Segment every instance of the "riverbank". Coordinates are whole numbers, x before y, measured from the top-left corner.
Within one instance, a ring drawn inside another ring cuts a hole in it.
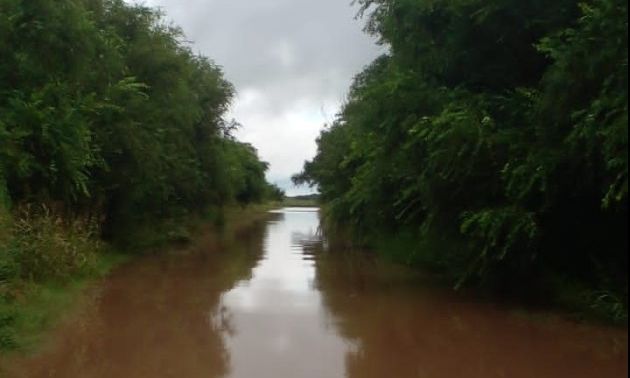
[[[468,258],[474,248],[466,243],[456,234],[438,233],[429,229],[422,232],[412,229],[402,229],[394,232],[384,227],[361,233],[327,216],[326,205],[323,206],[322,229],[330,243],[336,244],[341,248],[359,250],[373,254],[383,261],[406,266],[422,274],[427,278],[427,284],[455,291],[463,291],[480,301],[506,305],[523,314],[529,313],[536,314],[547,313],[563,317],[581,323],[588,323],[627,328],[628,320],[627,289],[626,294],[604,287],[599,287],[558,270],[544,269],[528,261],[533,270],[526,276],[491,275],[492,279],[481,280],[470,275]]]
[[[109,251],[97,257],[96,268],[92,273],[73,276],[64,281],[50,280],[39,282],[28,280],[15,280],[6,284],[6,291],[5,296],[10,296],[11,300],[6,300],[0,306],[0,313],[2,317],[0,321],[0,354],[7,353],[12,351],[23,352],[28,352],[37,348],[49,329],[59,322],[65,315],[75,310],[79,306],[88,288],[110,273],[113,269],[131,258],[131,255]]]
[[[431,236],[418,237],[408,233],[401,233],[394,235],[383,233],[375,233],[369,238],[363,241],[364,245],[378,255],[381,259],[409,266],[417,270],[430,273],[436,285],[452,288],[457,291],[463,289],[483,301],[507,304],[511,307],[518,308],[519,312],[536,314],[545,313],[555,314],[574,321],[623,327],[628,327],[628,311],[627,302],[618,293],[605,288],[597,287],[561,272],[541,269],[537,275],[525,277],[520,282],[518,277],[499,277],[497,282],[467,279],[466,263],[461,260],[461,251],[470,248],[453,237],[449,239],[435,235]]]
[[[125,249],[94,240],[94,248],[98,249],[90,258],[89,266],[79,270],[65,272],[62,276],[35,278],[22,278],[11,272],[12,276],[7,272],[4,277],[0,274],[0,354],[15,353],[30,353],[38,349],[50,329],[81,307],[92,287],[97,286],[101,280],[122,264],[144,255],[163,253],[177,245],[187,245],[202,234],[217,233],[229,233],[261,218],[269,210],[276,206],[269,204],[244,207],[232,207],[222,210],[220,216],[216,211],[204,217],[196,217],[178,223],[178,227],[169,233],[147,232],[142,235],[145,239]],[[7,271],[14,268],[1,261],[0,267]],[[7,255],[12,252],[6,246]]]

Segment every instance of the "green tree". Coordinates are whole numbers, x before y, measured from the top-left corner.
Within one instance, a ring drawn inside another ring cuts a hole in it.
[[[593,289],[627,294],[627,189],[627,3],[617,0],[594,0],[579,4],[568,0],[559,2],[498,0],[489,1],[359,0],[360,12],[368,18],[366,29],[390,49],[356,77],[338,119],[320,134],[317,154],[293,180],[318,186],[329,222],[348,225],[365,242],[375,244],[373,235],[416,235],[406,250],[408,261],[432,261],[458,283],[475,282],[512,291],[521,287],[526,293],[548,284],[539,277],[559,277],[580,282]]]

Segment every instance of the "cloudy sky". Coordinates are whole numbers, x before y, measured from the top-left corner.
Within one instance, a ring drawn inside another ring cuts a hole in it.
[[[304,161],[313,157],[316,150],[315,139],[323,125],[330,122],[338,111],[354,75],[382,51],[369,36],[362,32],[363,22],[355,19],[357,8],[351,5],[351,0],[146,0],[137,2],[154,7],[159,7],[165,12],[167,19],[182,27],[194,50],[212,59],[224,69],[227,78],[236,87],[237,97],[228,116],[236,120],[244,126],[237,132],[238,139],[251,143],[257,148],[262,159],[270,163],[268,179],[284,188],[290,196],[311,191],[307,188],[294,188],[289,181],[290,176],[300,170]]]

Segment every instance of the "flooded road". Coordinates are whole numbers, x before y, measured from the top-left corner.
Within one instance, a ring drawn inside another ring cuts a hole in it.
[[[198,377],[262,378],[479,377],[627,377],[627,330],[576,324],[554,316],[537,316],[475,301],[449,291],[427,287],[420,276],[403,268],[380,263],[365,253],[335,250],[318,236],[318,214],[316,209],[287,209],[271,212],[267,218],[241,229],[231,237],[218,238],[208,235],[186,250],[139,259],[118,269],[92,293],[83,310],[53,331],[49,342],[37,354],[9,361],[6,371],[9,377]]]

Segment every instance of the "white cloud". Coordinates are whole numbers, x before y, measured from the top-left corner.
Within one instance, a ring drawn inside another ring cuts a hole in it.
[[[355,20],[356,8],[350,7],[350,1],[328,0],[150,0],[145,5],[161,7],[171,21],[182,27],[194,50],[212,59],[224,69],[226,76],[235,86],[238,94],[228,118],[234,117],[244,127],[236,133],[241,140],[251,143],[258,149],[262,159],[270,163],[269,180],[283,186],[289,194],[310,191],[304,188],[295,190],[289,183],[289,177],[301,169],[303,161],[312,158],[316,151],[315,139],[324,124],[331,121],[338,110],[354,75],[382,51],[362,30],[362,22]]]

